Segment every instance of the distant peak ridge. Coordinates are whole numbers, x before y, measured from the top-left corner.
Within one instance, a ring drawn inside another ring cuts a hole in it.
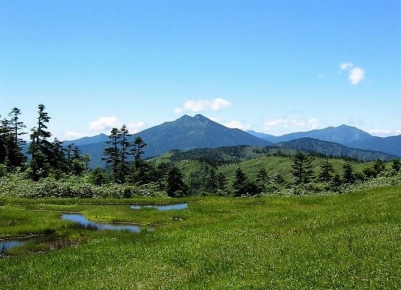
[[[200,114],[198,114],[193,117],[193,118],[198,120],[202,122],[206,122],[211,121],[211,120],[204,116]]]

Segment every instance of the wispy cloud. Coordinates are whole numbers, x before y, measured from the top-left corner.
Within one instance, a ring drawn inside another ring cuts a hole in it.
[[[340,66],[341,70],[345,70],[350,69],[354,66],[353,63],[348,62],[346,63],[341,63]]]
[[[228,107],[232,105],[231,104],[230,102],[221,98],[217,98],[213,100],[189,100],[185,102],[182,108],[178,107],[174,109],[174,114],[179,114],[183,112],[183,111],[198,112],[206,111],[210,110],[217,111]]]
[[[264,123],[264,130],[268,133],[284,134],[290,131],[290,132],[300,130],[310,130],[315,129],[319,127],[319,120],[315,118],[312,118],[308,120],[299,120],[293,116],[289,118],[282,118],[270,120],[266,120]]]
[[[347,63],[341,63],[340,66],[341,71],[347,71],[348,73],[348,78],[349,82],[353,85],[356,85],[360,83],[365,77],[365,70],[362,69],[358,67],[354,67],[354,64],[349,62],[345,62]]]
[[[369,131],[368,129],[368,133],[372,134],[373,135],[390,135],[392,132],[392,130],[378,129],[370,129]]]
[[[127,126],[127,127],[129,131],[129,132],[133,134],[141,131],[144,125],[144,122],[140,121],[137,122],[131,123],[130,122]]]
[[[348,79],[352,85],[356,85],[363,80],[365,76],[365,72],[363,69],[359,68],[355,68],[351,69]]]
[[[241,130],[245,130],[243,131],[250,129],[250,126],[245,124],[242,124],[240,121],[234,120],[233,121],[225,123],[223,123],[223,125],[229,128],[236,128]]]
[[[89,130],[92,131],[104,131],[110,129],[114,127],[119,127],[120,125],[120,123],[117,117],[115,116],[111,116],[113,117],[102,117],[95,121],[92,121],[89,125]]]
[[[57,138],[59,138],[59,140],[73,140],[81,138],[88,136],[88,135],[84,133],[80,133],[69,131],[67,132],[66,132]]]
[[[113,128],[119,128],[123,125],[116,116],[111,116],[113,117],[102,117],[97,120],[90,123],[89,126],[89,130],[93,132],[103,132],[111,130]],[[144,125],[144,122],[140,121],[136,122],[131,122],[127,124],[127,127],[130,133],[135,133],[139,132]]]

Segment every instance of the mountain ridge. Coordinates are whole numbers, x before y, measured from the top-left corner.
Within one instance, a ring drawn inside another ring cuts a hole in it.
[[[401,136],[388,137],[386,138],[375,137],[355,127],[344,125],[322,129],[318,129],[306,132],[297,132],[288,134],[281,136],[276,136],[250,131],[246,132],[239,129],[235,129],[229,128],[207,118],[200,114],[198,114],[193,117],[185,115],[173,121],[169,121],[134,134],[130,137],[130,141],[137,137],[141,137],[147,144],[143,157],[146,158],[160,155],[169,151],[176,149],[183,151],[200,148],[216,148],[220,147],[241,145],[258,146],[270,146],[274,144],[292,141],[302,139],[291,145],[302,150],[307,150],[313,147],[311,143],[319,149],[321,154],[326,154],[323,147],[326,147],[325,151],[340,152],[345,152],[346,150],[332,144],[345,146],[349,150],[355,149],[382,152],[392,156],[401,157]],[[96,136],[83,138],[68,142],[73,143],[79,147],[83,154],[89,154],[92,158],[92,166],[105,166],[101,160],[103,152],[107,145],[105,142],[108,138],[104,133]],[[344,156],[361,156],[361,153],[344,153]],[[378,154],[378,158],[382,158],[387,161],[390,157]],[[303,138],[308,138],[318,140],[313,142]],[[320,143],[316,141],[323,141],[329,143]],[[100,142],[94,142],[97,140],[104,140]],[[356,157],[363,160],[364,158]]]
[[[366,132],[358,128],[346,125],[345,124],[335,127],[331,126],[323,129],[317,129],[305,132],[297,132],[286,134],[281,136],[277,136],[251,131],[248,132],[270,142],[275,143],[286,142],[304,138],[311,138],[323,141],[331,142],[346,146],[346,147],[351,148],[364,150],[377,151],[396,156],[401,158],[401,135],[386,137],[381,137],[373,136]]]
[[[131,141],[140,136],[147,144],[143,157],[146,158],[159,155],[175,149],[182,150],[187,150],[199,148],[214,148],[226,146],[246,145],[253,146],[270,146],[272,143],[254,136],[239,129],[234,129],[226,127],[199,114],[192,117],[185,115],[173,121],[165,122],[159,125],[149,128],[134,134],[128,139]],[[93,161],[91,166],[103,166],[100,161],[106,146],[105,142],[100,143],[86,144],[79,147],[82,153],[90,155]]]

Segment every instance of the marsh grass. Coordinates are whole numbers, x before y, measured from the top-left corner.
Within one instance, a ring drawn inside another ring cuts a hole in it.
[[[126,204],[87,204],[83,202],[55,204],[50,200],[29,204],[22,201],[4,202],[0,213],[4,224],[1,229],[10,228],[9,233],[18,232],[15,228],[26,226],[35,229],[53,227],[58,235],[85,242],[37,254],[13,256],[0,260],[0,285],[6,285],[7,289],[219,289],[399,289],[401,285],[401,186],[370,190],[366,190],[338,196],[238,198],[188,198],[189,207],[185,210],[163,212],[155,210],[134,211]],[[112,231],[81,231],[58,219],[60,211],[78,211],[97,221],[103,220],[109,222],[115,220],[140,224],[157,224],[154,231],[144,231],[137,234]],[[30,222],[31,215],[45,224]],[[157,200],[162,203],[168,200]]]

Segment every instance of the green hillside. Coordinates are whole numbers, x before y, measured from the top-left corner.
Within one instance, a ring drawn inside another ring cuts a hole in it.
[[[289,149],[270,147],[234,146],[236,147],[224,147],[213,149],[198,149],[186,151],[181,151],[175,150],[150,160],[153,164],[168,163],[177,163],[183,173],[187,184],[194,184],[194,179],[198,179],[200,183],[206,179],[208,174],[213,167],[217,173],[222,173],[227,179],[227,186],[229,191],[233,190],[232,185],[234,181],[237,169],[240,168],[245,174],[249,180],[256,180],[258,171],[265,170],[267,174],[270,183],[280,182],[280,187],[291,187],[293,184],[292,166],[294,162],[294,155],[299,151]],[[332,176],[338,174],[341,178],[344,174],[344,166],[347,164],[351,166],[355,178],[365,179],[364,171],[373,168],[376,161],[362,162],[354,159],[334,158],[330,158],[320,155],[314,156],[313,154],[309,156],[316,181],[324,165],[328,162],[333,168]],[[383,162],[384,170],[391,170],[392,162]]]

